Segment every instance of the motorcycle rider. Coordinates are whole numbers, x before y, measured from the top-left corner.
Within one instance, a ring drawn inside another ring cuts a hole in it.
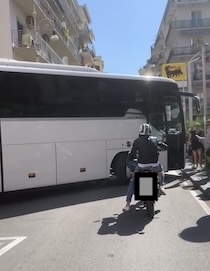
[[[139,172],[141,168],[152,166],[158,174],[162,178],[161,183],[159,188],[161,194],[166,195],[165,190],[162,186],[162,185],[164,181],[164,172],[163,168],[159,162],[158,159],[159,154],[158,153],[158,148],[160,149],[167,150],[168,146],[162,142],[156,141],[156,143],[152,141],[151,132],[152,134],[152,129],[150,125],[146,123],[142,123],[144,124],[140,125],[139,132],[139,137],[134,141],[131,152],[129,153],[127,161],[131,168],[132,168],[132,164],[134,159],[138,156],[138,162],[136,167],[131,170],[131,173],[132,177],[128,188],[126,200],[126,205],[123,209],[123,211],[129,211],[130,209],[130,205],[132,197],[134,193],[134,174],[135,172]]]

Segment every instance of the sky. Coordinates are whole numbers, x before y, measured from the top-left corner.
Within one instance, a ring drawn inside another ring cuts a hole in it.
[[[138,69],[145,65],[150,56],[150,47],[154,44],[159,28],[167,2],[167,0],[129,0],[131,1],[123,0],[78,0],[79,4],[86,4],[92,20],[90,27],[93,31],[95,36],[95,40],[93,43],[97,55],[101,55],[104,61],[104,72],[138,75]]]

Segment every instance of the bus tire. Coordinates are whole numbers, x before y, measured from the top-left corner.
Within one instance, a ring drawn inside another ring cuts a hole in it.
[[[121,154],[117,159],[115,167],[115,173],[117,180],[118,184],[122,185],[129,184],[130,177],[129,174],[129,170],[126,166],[126,164],[127,154]]]

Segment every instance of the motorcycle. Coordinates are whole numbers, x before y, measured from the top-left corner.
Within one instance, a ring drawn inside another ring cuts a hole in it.
[[[149,219],[153,219],[155,214],[155,209],[154,204],[155,206],[155,201],[153,200],[154,201],[150,200],[152,201],[146,201],[142,202],[144,206],[145,208],[146,206],[147,216]],[[145,168],[141,168],[139,172],[144,173],[155,173],[155,171],[153,167],[147,167]],[[159,190],[160,184],[160,176],[157,176],[158,183],[157,184],[158,187],[157,192],[157,201],[161,194],[160,193],[160,188]]]
[[[155,206],[155,201],[144,201],[146,202],[141,201],[142,205],[145,207],[146,207],[147,212],[147,216],[149,219],[153,219],[155,214],[155,209],[154,204]],[[129,170],[133,172],[138,164],[138,160],[137,158],[132,161],[129,162],[127,159],[127,168],[131,169]],[[140,172],[145,173],[154,173],[156,172],[154,168],[150,166],[150,167],[141,168],[140,171]],[[160,189],[160,180],[161,176],[157,173],[157,187],[158,185],[157,194],[157,201],[161,194]],[[158,148],[158,152],[159,154],[162,150],[159,146]],[[167,145],[165,143],[165,145],[167,149]]]

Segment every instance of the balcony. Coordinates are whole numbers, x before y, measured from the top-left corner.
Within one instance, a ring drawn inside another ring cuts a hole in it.
[[[89,12],[86,4],[82,5],[78,5],[77,9],[78,15],[80,19],[80,21],[88,23],[91,23],[91,19],[90,14]]]
[[[177,38],[175,34],[174,36],[174,31],[179,31],[179,33],[184,34],[192,35],[199,34],[209,34],[210,26],[210,18],[204,18],[206,19],[188,20],[182,20],[172,21],[169,28],[166,38],[165,42],[168,47],[172,46],[176,39]]]
[[[30,61],[34,62],[36,59],[37,52],[38,53],[40,62],[47,63],[59,64],[63,64],[63,61],[40,35],[37,32],[36,34],[22,31],[14,30],[11,31],[12,39],[13,51],[24,60],[26,61]]]
[[[92,46],[88,47],[87,45],[85,48],[81,49],[81,52],[83,60],[83,65],[92,66],[94,63],[94,59],[96,55],[95,48]]]
[[[59,17],[63,19],[64,18],[66,19],[69,30],[71,34],[72,35],[77,38],[79,29],[78,28],[78,23],[79,17],[75,8],[71,0],[68,2],[65,0],[48,0],[48,1],[53,8],[54,10],[58,10],[60,16]]]
[[[195,54],[200,50],[196,47],[195,49],[193,46],[190,46],[186,47],[177,47],[172,49],[170,55],[173,56],[186,56],[194,54]]]
[[[200,51],[201,51],[201,47],[199,46],[190,46],[186,47],[187,46],[183,47],[176,47],[171,49],[173,50],[171,50],[169,55],[168,58],[167,62],[170,62],[172,58],[186,57],[191,57]],[[206,53],[210,53],[210,49],[208,48],[207,47]]]
[[[62,30],[64,29],[63,28],[61,21],[60,21],[55,13],[46,0],[35,0],[31,1],[29,0],[25,1],[19,0],[14,0],[14,1],[21,9],[26,15],[27,16],[32,16],[33,8],[33,3],[37,4],[36,5],[37,21],[37,27],[39,27],[39,33],[41,36],[47,34],[49,35],[48,31],[52,33],[52,31],[55,27],[56,32],[59,37],[59,41],[55,43],[51,43],[50,45],[54,51],[62,57],[67,56],[69,60],[69,62],[73,65],[80,65],[82,60],[77,47],[76,47],[71,38],[71,36],[69,40],[64,34]],[[45,26],[48,24],[49,25],[48,30],[45,30]],[[41,23],[42,19],[46,19],[45,21]],[[29,28],[33,28],[32,24]]]
[[[64,43],[66,48],[63,51],[62,47],[59,46],[55,47],[55,50],[59,52],[63,53],[70,58],[70,63],[73,64],[81,64],[81,56],[77,48],[71,39],[71,37],[66,35],[64,33],[62,24],[58,18],[55,13],[46,0],[34,0],[34,1],[40,9],[45,16],[46,17],[52,21],[54,25],[53,25],[57,32],[61,41]],[[66,50],[68,47],[68,51]]]
[[[175,4],[178,6],[182,6],[184,5],[189,6],[189,4],[194,5],[198,5],[202,4],[209,3],[209,0],[173,0],[171,1],[174,5]]]
[[[210,28],[210,18],[205,18],[205,19],[187,20],[182,20],[172,21],[171,26],[171,30],[188,30],[186,29],[193,30],[203,28]]]
[[[80,24],[79,27],[79,34],[81,41],[82,39],[83,44],[87,44],[92,43],[93,40],[95,39],[93,31],[89,29],[88,24],[84,22]]]

